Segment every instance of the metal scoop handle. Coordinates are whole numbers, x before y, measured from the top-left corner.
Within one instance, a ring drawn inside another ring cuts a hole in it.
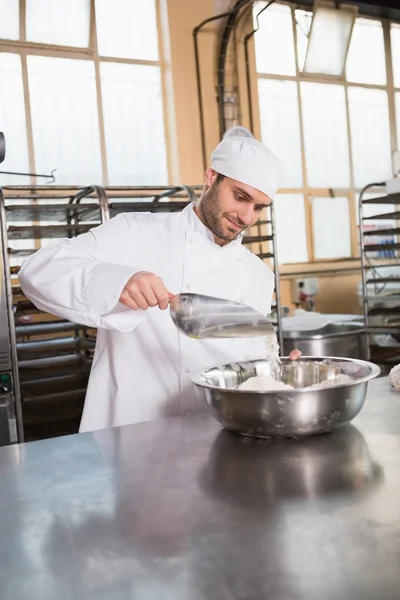
[[[271,322],[260,313],[247,305],[232,301],[208,296],[189,293],[184,293],[172,297],[170,304],[170,312],[173,322],[180,331],[190,337],[198,339],[215,338],[246,338],[275,335],[275,330]]]

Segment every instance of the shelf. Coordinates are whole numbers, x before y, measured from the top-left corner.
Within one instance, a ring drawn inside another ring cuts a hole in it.
[[[272,241],[273,237],[272,235],[264,235],[259,236],[247,236],[243,238],[243,244],[260,243],[262,243],[268,241]]]
[[[368,310],[368,315],[371,316],[398,315],[400,319],[400,300],[398,306],[390,307],[372,308]]]
[[[67,222],[75,219],[82,222],[100,222],[100,209],[98,204],[33,204],[29,205],[6,205],[7,222],[13,223],[19,221],[26,222],[30,221],[61,222]]]
[[[368,217],[363,217],[363,221],[390,220],[396,220],[400,219],[400,211],[393,211],[393,212],[381,214],[376,215]]]
[[[17,342],[16,347],[17,349],[18,357],[23,358],[32,353],[44,353],[57,352],[71,350],[77,350],[80,346],[82,338],[70,336],[72,337],[57,338],[43,339],[35,341]]]
[[[18,249],[8,248],[8,252],[10,256],[17,257],[25,257],[30,256],[36,252],[37,250],[36,248],[26,249]]]
[[[258,253],[257,256],[262,260],[269,258],[273,258],[274,256],[274,254],[272,253]]]
[[[365,245],[364,248],[364,252],[377,252],[389,250],[399,250],[400,248],[400,243],[395,242],[397,243],[379,244],[375,244]]]
[[[76,225],[72,224],[70,225],[67,224],[63,225],[55,225],[47,226],[35,225],[19,227],[20,226],[8,226],[8,239],[13,240],[46,239],[71,238],[89,231],[93,226],[93,224],[80,224]]]
[[[391,228],[389,229],[380,229],[369,231],[367,231],[363,232],[363,236],[377,236],[392,235],[396,235],[400,234],[400,228]]]
[[[184,201],[166,201],[154,203],[155,202],[111,202],[109,205],[111,217],[113,217],[121,213],[138,212],[164,213],[179,212],[188,205],[187,199]]]
[[[392,194],[378,197],[374,198],[369,198],[361,201],[362,205],[370,204],[374,205],[375,204],[400,204],[400,193],[396,193],[398,194]]]
[[[81,354],[75,353],[70,354],[28,359],[18,360],[18,366],[20,370],[47,369],[55,367],[61,367],[64,373],[67,367],[81,365],[87,362],[85,358]]]
[[[388,283],[392,283],[396,282],[400,283],[400,277],[395,276],[397,277],[391,277],[373,278],[367,279],[366,282],[368,284],[372,284],[379,283],[377,284]]]
[[[395,268],[393,267],[399,268],[400,264],[399,263],[399,257],[395,256],[396,257],[368,257],[367,261],[368,261],[369,264],[365,264],[363,267],[364,270],[368,270],[380,268]],[[375,264],[370,264],[370,261],[382,261],[383,259],[387,260],[389,259],[391,258],[396,262],[386,263],[382,263],[378,262]]]
[[[86,329],[84,326],[74,323],[67,321],[52,321],[48,322],[37,322],[26,324],[19,324],[15,326],[16,335],[21,337],[22,336],[45,335],[51,333],[57,333],[70,331],[80,329],[78,330]]]
[[[391,333],[400,334],[400,323],[398,326],[394,325],[381,325],[373,326],[369,325],[364,329],[366,333],[371,334],[376,334],[383,333],[381,334]]]

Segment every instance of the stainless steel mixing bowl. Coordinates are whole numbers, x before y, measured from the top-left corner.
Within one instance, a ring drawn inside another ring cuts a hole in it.
[[[368,381],[380,375],[380,368],[369,362],[354,359],[323,357],[304,357],[298,361],[291,361],[283,357],[280,372],[280,381],[292,385],[296,389],[273,391],[251,391],[236,389],[239,385],[251,377],[271,374],[271,364],[265,360],[232,363],[206,369],[192,377],[192,381],[204,391],[205,398],[216,419],[226,428],[244,435],[257,437],[272,438],[302,437],[327,432],[350,422],[359,412],[364,404]],[[353,382],[317,389],[308,386],[333,379],[339,374],[346,374],[353,378]]]

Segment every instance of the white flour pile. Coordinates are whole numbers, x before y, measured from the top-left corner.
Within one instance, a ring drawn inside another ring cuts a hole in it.
[[[280,381],[275,380],[271,375],[259,375],[261,376],[252,377],[247,380],[240,385],[238,389],[242,390],[253,391],[260,391],[291,390],[295,389],[293,387],[284,383]]]
[[[400,389],[400,365],[396,365],[396,366],[392,368],[390,372],[388,377],[390,385],[394,388],[396,389]]]
[[[241,384],[237,389],[251,391],[270,391],[291,390],[296,389],[292,386],[276,380],[270,375],[259,375],[261,376],[252,377]],[[334,379],[325,381],[308,386],[311,389],[322,389],[348,383],[349,383],[355,380],[351,377],[344,374],[338,374]]]
[[[354,378],[344,374],[338,374],[334,379],[325,381],[311,385],[310,388],[314,389],[318,389],[330,387],[343,384],[349,383],[355,380],[354,379]]]

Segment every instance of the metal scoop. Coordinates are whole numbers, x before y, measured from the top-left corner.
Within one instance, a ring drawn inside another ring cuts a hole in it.
[[[245,338],[275,335],[275,330],[271,322],[260,313],[249,306],[236,302],[197,294],[183,293],[173,297],[170,303],[170,311],[173,322],[180,331],[190,337],[198,339],[211,338]]]

